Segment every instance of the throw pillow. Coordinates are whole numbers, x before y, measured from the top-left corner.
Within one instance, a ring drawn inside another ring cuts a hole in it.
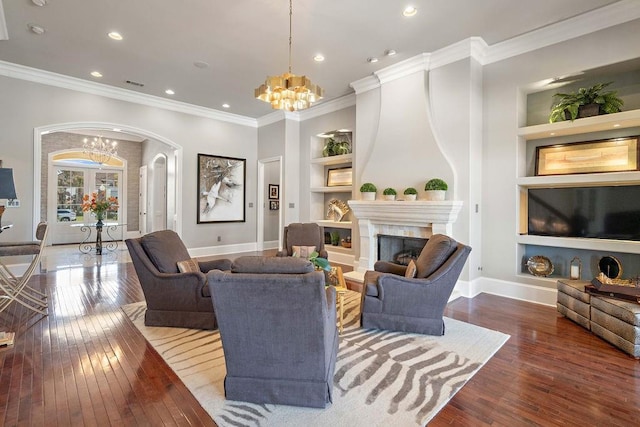
[[[313,252],[317,250],[315,246],[298,246],[294,245],[292,246],[293,250],[293,256],[308,259]]]
[[[187,260],[177,262],[177,266],[180,273],[196,272],[200,272],[201,271],[197,260],[192,258]]]
[[[412,258],[409,263],[405,272],[405,277],[408,278],[415,278],[417,273],[417,267],[414,260]]]

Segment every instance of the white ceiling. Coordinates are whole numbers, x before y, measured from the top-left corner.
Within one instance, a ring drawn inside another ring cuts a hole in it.
[[[271,113],[270,106],[254,98],[254,90],[267,76],[286,72],[288,64],[288,0],[282,0],[50,0],[41,8],[29,0],[5,0],[3,4],[8,40],[0,40],[0,60],[178,101],[255,118]],[[610,4],[617,0],[409,0],[401,2],[386,0],[293,0],[293,73],[306,75],[325,90],[325,101],[351,93],[350,83],[370,75],[375,71],[422,53],[432,52],[473,36],[478,36],[491,45]],[[419,9],[417,15],[411,18],[402,17],[402,9],[410,3]],[[117,43],[106,36],[109,31],[119,31],[125,39]],[[47,30],[42,36],[28,30],[28,24],[35,24]],[[313,55],[321,52],[327,59],[321,63],[313,62]],[[385,49],[394,49],[399,53],[392,57],[384,57]],[[89,76],[95,69],[104,75],[100,80]],[[204,61],[210,66],[202,69],[193,65],[197,61]],[[372,56],[380,57],[379,63],[371,64],[365,59]],[[145,84],[141,88],[126,84],[127,80]],[[172,97],[163,93],[168,87],[176,92]],[[229,109],[222,109],[223,102],[231,105]]]

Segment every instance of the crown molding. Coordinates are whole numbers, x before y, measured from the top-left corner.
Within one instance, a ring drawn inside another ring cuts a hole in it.
[[[398,79],[417,72],[428,70],[430,61],[430,53],[422,53],[406,60],[404,60],[395,64],[381,69],[373,73],[378,77],[381,84]]]
[[[493,45],[489,47],[482,63],[484,65],[496,62],[531,51],[569,40],[591,33],[628,22],[640,18],[640,0],[621,0],[610,5],[584,13],[580,15],[527,33]]]
[[[356,98],[355,94],[351,93],[344,96],[321,103],[315,105],[311,108],[297,112],[300,121],[302,121],[324,115],[356,105]]]
[[[2,1],[0,1],[0,40],[8,40],[9,38],[8,33],[8,29],[6,24],[5,15],[4,13]]]
[[[260,128],[280,121],[285,119],[284,111],[279,110],[260,117],[257,120],[257,127]]]
[[[150,95],[142,94],[133,91],[84,80],[3,61],[0,61],[0,76],[8,77],[91,94],[129,102],[197,116],[256,128],[258,124],[256,119],[181,102],[166,99]]]
[[[357,95],[364,92],[380,87],[380,83],[376,75],[371,75],[350,83],[350,85],[354,90]]]
[[[434,69],[468,58],[472,58],[483,64],[484,58],[486,55],[489,47],[485,41],[480,37],[471,37],[469,38],[458,42],[432,53],[429,69]]]

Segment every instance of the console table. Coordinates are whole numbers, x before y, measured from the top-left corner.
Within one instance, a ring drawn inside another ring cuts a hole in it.
[[[102,255],[103,248],[111,252],[115,251],[118,246],[118,240],[111,233],[115,232],[118,228],[127,224],[114,222],[102,222],[104,223],[82,224],[72,224],[71,227],[79,227],[81,232],[86,232],[87,234],[84,240],[79,245],[80,252],[85,253],[90,253],[95,246],[96,254],[98,255]],[[96,234],[95,245],[91,241],[92,231],[95,228]],[[103,230],[105,231],[108,238],[105,242],[103,242],[102,235]]]
[[[563,280],[557,281],[557,309],[559,313],[582,326],[622,350],[634,357],[640,358],[640,304],[592,294],[585,291],[585,284],[589,286],[590,282],[574,280]]]

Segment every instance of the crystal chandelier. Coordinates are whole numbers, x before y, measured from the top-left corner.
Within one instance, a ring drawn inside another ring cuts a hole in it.
[[[323,98],[323,89],[316,85],[312,84],[310,79],[305,76],[297,76],[291,73],[292,68],[291,64],[292,28],[292,0],[290,0],[289,17],[289,61],[288,72],[277,76],[268,76],[264,84],[255,90],[255,97],[260,100],[270,103],[272,108],[276,109],[292,111],[302,110],[308,108],[315,102]]]
[[[84,138],[83,143],[83,152],[94,162],[100,164],[105,164],[110,160],[112,156],[117,156],[116,148],[118,143],[114,140],[108,140],[110,139],[103,140],[102,137],[95,137],[91,140]]]

